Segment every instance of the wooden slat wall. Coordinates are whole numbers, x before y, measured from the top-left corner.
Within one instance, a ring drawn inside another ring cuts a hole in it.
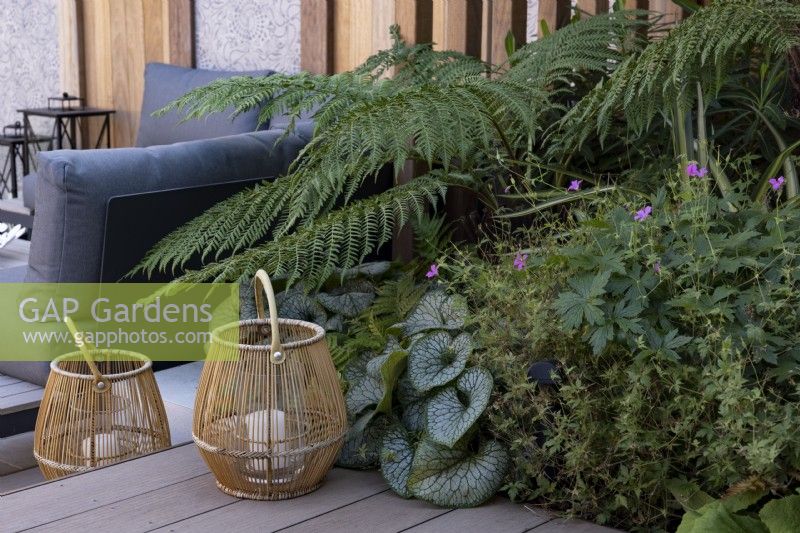
[[[146,62],[162,62],[192,67],[194,62],[193,41],[193,4],[191,0],[61,0],[65,2],[77,1],[79,16],[77,31],[80,36],[82,52],[79,58],[83,93],[89,106],[108,107],[116,109],[113,126],[112,145],[116,147],[130,146],[134,144],[138,128],[143,89],[143,75]],[[88,131],[89,138],[96,138],[98,125],[94,124]]]
[[[505,61],[504,41],[509,30],[513,31],[518,42],[524,42],[526,9],[525,0],[337,0],[331,3],[320,0],[300,0],[303,26],[301,47],[302,65],[304,69],[313,72],[342,72],[353,68],[377,51],[390,46],[389,27],[396,23],[400,25],[402,35],[409,42],[435,42],[438,49],[458,50],[498,62]],[[319,60],[325,55],[320,49],[320,40],[330,39],[330,61]],[[319,20],[330,21],[326,32],[320,30],[323,26]]]

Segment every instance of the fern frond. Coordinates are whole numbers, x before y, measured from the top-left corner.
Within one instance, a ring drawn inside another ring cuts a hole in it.
[[[428,205],[435,205],[446,191],[446,187],[441,180],[430,176],[424,176],[365,200],[356,201],[317,220],[299,228],[293,233],[249,249],[221,262],[210,264],[200,270],[188,272],[179,280],[189,282],[214,281],[229,281],[250,278],[258,268],[264,268],[276,276],[286,278],[288,286],[301,279],[306,287],[314,288],[320,285],[338,269],[351,268],[361,263],[367,254],[378,249],[392,238],[393,232],[408,223],[411,218],[420,216]]]
[[[616,113],[622,112],[632,130],[639,132],[647,128],[653,118],[677,102],[685,109],[690,108],[694,97],[694,88],[699,82],[706,93],[714,95],[719,91],[732,67],[747,53],[758,50],[762,53],[781,55],[800,44],[800,5],[782,0],[728,0],[714,2],[682,22],[662,39],[652,43],[641,52],[625,59],[607,80],[600,82],[564,119],[561,134],[552,141],[553,145],[560,144],[566,153],[574,150],[594,133],[604,138]]]

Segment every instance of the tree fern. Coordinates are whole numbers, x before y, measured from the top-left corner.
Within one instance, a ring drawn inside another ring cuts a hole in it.
[[[403,226],[413,217],[420,217],[427,206],[436,204],[446,191],[446,186],[442,181],[431,176],[423,176],[368,199],[356,201],[344,207],[299,228],[291,234],[248,249],[225,260],[207,265],[201,270],[188,272],[181,280],[188,282],[197,282],[206,280],[221,281],[232,281],[250,278],[258,268],[266,268],[276,276],[286,278],[288,286],[302,278],[306,286],[316,287],[331,276],[337,268],[349,268],[360,264],[369,251],[376,249],[390,240],[395,229]]]
[[[529,143],[563,114],[562,92],[573,82],[581,82],[589,72],[604,74],[622,57],[626,37],[645,22],[633,15],[607,14],[580,21],[561,34],[526,45],[515,54],[510,68],[498,72],[479,60],[459,53],[434,51],[430,45],[405,45],[394,28],[394,47],[373,56],[354,71],[333,76],[275,75],[263,78],[239,77],[221,80],[192,91],[172,104],[190,119],[233,108],[234,115],[265,103],[260,116],[263,121],[282,112],[294,118],[311,113],[315,121],[315,135],[285,176],[230,198],[167,237],[145,259],[141,267],[148,271],[182,267],[195,254],[220,261],[189,275],[187,279],[232,279],[250,272],[255,264],[268,265],[277,273],[321,279],[333,268],[348,265],[373,250],[379,241],[358,233],[345,250],[344,236],[358,228],[347,226],[347,216],[365,223],[367,205],[375,208],[394,194],[408,194],[413,189],[404,187],[370,202],[349,203],[362,183],[390,164],[397,171],[409,160],[419,161],[430,169],[444,169],[430,175],[417,186],[429,186],[436,176],[467,175],[481,198],[487,198],[485,183],[499,178],[497,161],[521,159]],[[376,216],[372,230],[383,236],[406,221],[405,216]],[[249,249],[268,234],[273,242]],[[314,260],[298,259],[300,249]],[[298,250],[293,260],[288,252],[293,246]],[[346,205],[342,211],[333,211],[337,205]]]
[[[641,52],[627,57],[611,75],[597,84],[590,94],[571,110],[563,123],[562,134],[553,139],[552,149],[568,151],[574,149],[595,133],[606,137],[617,112],[622,112],[630,128],[641,132],[655,116],[670,108],[676,101],[683,110],[692,108],[695,96],[694,86],[699,83],[708,94],[717,94],[733,66],[753,49],[781,56],[800,43],[800,5],[782,0],[719,0],[695,13],[660,40],[653,42]]]

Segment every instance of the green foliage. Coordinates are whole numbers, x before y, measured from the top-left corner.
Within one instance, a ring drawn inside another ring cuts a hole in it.
[[[800,367],[798,344],[800,210],[793,204],[781,204],[773,211],[739,196],[721,199],[708,192],[707,180],[681,178],[646,201],[637,196],[619,194],[576,204],[569,219],[482,244],[480,258],[472,254],[454,258],[449,267],[455,289],[466,295],[476,328],[476,350],[470,359],[491,371],[496,386],[487,410],[491,432],[509,448],[512,464],[504,486],[511,496],[624,529],[674,529],[679,519],[674,498],[667,489],[669,479],[690,476],[707,494],[722,494],[730,486],[753,478],[761,486],[782,494],[800,485]],[[532,362],[554,360],[557,370],[555,387],[527,382],[525,370]],[[520,248],[530,255],[525,269],[517,272],[511,261]],[[678,498],[698,508],[711,502],[691,494]],[[634,212],[651,204],[652,216],[635,222]],[[736,201],[741,209],[731,213],[727,201]]]
[[[144,260],[140,268],[147,271],[182,268],[194,254],[221,260],[186,276],[186,280],[247,278],[257,266],[266,268],[273,274],[287,274],[291,282],[302,278],[309,287],[322,282],[333,268],[350,268],[385,241],[384,237],[410,220],[403,214],[424,198],[430,201],[450,183],[474,189],[490,209],[496,206],[488,186],[509,173],[499,161],[520,159],[534,139],[565,111],[560,99],[573,83],[581,83],[588,76],[605,76],[623,57],[625,35],[647,23],[637,18],[618,14],[592,17],[551,38],[530,43],[515,52],[512,68],[499,72],[478,60],[458,53],[434,51],[430,45],[405,45],[394,28],[395,46],[374,56],[352,72],[331,76],[277,75],[261,78],[238,77],[218,81],[190,92],[170,106],[182,109],[190,120],[233,107],[237,113],[266,103],[261,113],[262,120],[283,112],[294,118],[311,112],[315,122],[315,134],[287,175],[230,198],[165,238]],[[389,165],[397,172],[409,159],[432,170],[427,176],[370,199],[350,203],[359,186]],[[390,79],[380,76],[392,67],[396,74]],[[271,238],[267,244],[256,244],[268,234]]]
[[[480,367],[465,368],[472,349],[471,335],[463,330],[463,303],[438,288],[424,294],[408,315],[403,334],[403,323],[389,329],[401,334],[400,338],[389,337],[380,354],[365,352],[353,359],[344,372],[349,385],[346,400],[351,425],[346,444],[339,461],[340,465],[363,468],[380,465],[382,473],[393,490],[403,497],[415,497],[446,507],[468,507],[480,504],[495,494],[502,484],[509,461],[506,449],[495,441],[482,438],[478,421],[490,401],[493,384],[491,373]],[[383,294],[392,294],[400,286],[397,282]],[[374,307],[382,307],[384,303],[379,295]]]
[[[565,123],[573,138],[586,139],[593,129],[603,137],[609,132],[615,111],[624,112],[626,122],[635,130],[643,131],[652,119],[676,103],[685,111],[694,105],[694,87],[697,82],[710,94],[716,94],[722,87],[728,75],[744,54],[756,49],[779,56],[800,44],[800,39],[795,30],[800,21],[800,6],[783,0],[727,0],[698,11],[664,37],[625,59],[609,78],[598,86],[578,105],[570,111]]]
[[[769,492],[760,486],[736,487],[723,498],[716,500],[704,493],[695,484],[684,482],[672,483],[671,489],[686,511],[676,533],[794,533],[800,523],[800,495],[795,494],[776,498],[769,496]],[[681,500],[681,496],[689,491],[694,494],[693,499],[702,501],[688,504]]]

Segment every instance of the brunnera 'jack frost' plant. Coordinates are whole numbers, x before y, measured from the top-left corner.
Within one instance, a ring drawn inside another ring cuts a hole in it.
[[[493,376],[484,368],[467,366],[473,347],[472,335],[464,330],[467,310],[463,301],[435,288],[424,295],[402,324],[397,325],[381,354],[366,353],[352,361],[343,372],[349,384],[345,400],[352,425],[338,464],[349,467],[366,468],[379,465],[387,483],[401,496],[418,498],[441,506],[468,507],[478,505],[493,496],[502,485],[509,462],[507,451],[499,442],[481,438],[477,422],[489,404],[493,388]]]

